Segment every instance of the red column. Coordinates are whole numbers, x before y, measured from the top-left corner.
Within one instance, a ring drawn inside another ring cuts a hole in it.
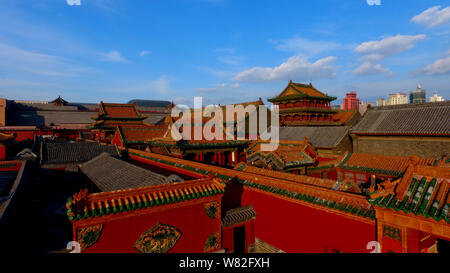
[[[254,220],[252,220],[245,224],[246,238],[246,243],[245,252],[248,253],[248,245],[250,244],[254,244],[255,242]]]
[[[2,144],[0,144],[0,160],[5,160],[6,158],[6,146]]]

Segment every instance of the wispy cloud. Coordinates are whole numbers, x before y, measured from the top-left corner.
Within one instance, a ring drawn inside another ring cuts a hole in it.
[[[228,91],[231,89],[236,89],[240,87],[240,84],[238,83],[220,83],[212,87],[200,88],[195,88],[194,91],[201,93],[208,94],[206,93],[211,93],[221,91],[219,92]]]
[[[173,78],[166,75],[163,75],[153,80],[144,81],[134,84],[127,85],[126,87],[117,87],[110,89],[119,93],[133,93],[140,96],[144,95],[145,97],[149,96],[153,96],[157,94],[165,97],[173,95],[175,90],[171,85]]]
[[[81,5],[81,0],[66,0],[66,3],[70,6],[76,5],[79,6]]]
[[[144,57],[144,56],[152,54],[152,53],[153,52],[144,50],[142,51],[138,54],[142,57]]]
[[[233,65],[240,65],[244,59],[244,57],[236,54],[236,49],[234,48],[217,48],[212,51],[215,53],[220,56],[216,59],[224,64]]]
[[[431,28],[450,22],[450,6],[441,9],[441,6],[435,6],[430,8],[415,16],[411,19],[411,22],[424,25],[428,27],[429,28]]]
[[[219,57],[218,60],[223,63],[231,65],[238,65],[242,63],[243,58],[242,56],[226,55],[228,56]]]
[[[438,75],[449,74],[450,72],[450,56],[446,56],[446,57],[438,59],[434,62],[428,65],[424,68],[419,70],[418,72],[424,73],[427,75]]]
[[[391,71],[387,68],[382,67],[381,64],[374,64],[370,62],[364,62],[363,64],[353,71],[354,75],[363,76],[379,74],[387,73],[385,74],[389,75],[393,75]]]
[[[0,78],[0,87],[41,87],[58,86],[58,85],[54,83],[42,82],[38,82],[28,81],[13,79],[4,78]]]
[[[276,67],[255,67],[241,72],[236,75],[233,80],[239,82],[258,82],[293,79],[304,81],[316,79],[333,78],[336,76],[335,68],[332,66],[332,62],[337,58],[332,56],[320,59],[313,63],[301,56],[292,56],[287,61]]]
[[[103,60],[107,61],[118,62],[126,62],[127,60],[123,57],[121,55],[119,51],[113,50],[112,51],[105,53],[100,53],[100,57],[101,56]]]
[[[299,37],[294,37],[294,38],[275,40],[270,40],[271,43],[275,44],[275,48],[280,51],[293,52],[297,54],[300,54],[304,56],[310,57],[315,56],[323,52],[329,52],[334,50],[347,48],[349,48],[339,43],[330,41],[319,41],[307,39]]]
[[[355,48],[355,52],[360,55],[362,60],[373,61],[379,61],[388,57],[401,53],[410,49],[414,47],[418,41],[425,39],[427,35],[422,34],[413,36],[407,35],[399,35],[388,37],[378,41],[371,41],[365,42],[361,44]]]
[[[219,78],[227,78],[231,77],[236,73],[230,70],[219,69],[217,68],[207,67],[197,66],[196,68],[207,73],[208,73],[213,76]]]
[[[75,76],[85,72],[92,71],[91,68],[79,66],[74,64],[62,57],[50,55],[28,50],[23,49],[7,44],[0,42],[0,67],[8,70],[12,69],[39,75],[50,76]]]

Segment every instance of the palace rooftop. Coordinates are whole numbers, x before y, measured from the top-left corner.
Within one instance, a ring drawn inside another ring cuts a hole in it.
[[[359,123],[351,129],[351,133],[359,135],[388,135],[441,136],[450,136],[450,105],[450,101],[438,102],[419,104],[410,104],[391,106],[376,107],[367,111]]]

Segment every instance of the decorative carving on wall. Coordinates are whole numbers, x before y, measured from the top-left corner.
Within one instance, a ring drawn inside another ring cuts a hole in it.
[[[182,234],[178,229],[174,227],[166,224],[158,223],[157,224],[141,235],[134,245],[135,249],[139,252],[144,253],[165,253],[175,246],[177,242],[180,238]]]
[[[398,228],[386,225],[384,225],[383,228],[383,235],[384,237],[388,237],[392,239],[397,240],[400,242],[402,241],[401,234],[401,230]]]
[[[211,218],[217,219],[221,216],[219,214],[220,210],[220,206],[219,202],[213,202],[211,203],[207,203],[204,205],[207,216]]]
[[[96,226],[92,226],[78,229],[78,241],[80,245],[80,250],[83,251],[85,250],[97,242],[100,237],[102,233],[103,227],[103,225],[94,225]]]
[[[220,235],[219,231],[216,231],[207,238],[205,245],[204,251],[207,252],[217,249],[220,247]]]

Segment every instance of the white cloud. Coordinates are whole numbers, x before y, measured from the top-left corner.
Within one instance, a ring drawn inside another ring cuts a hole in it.
[[[120,52],[119,52],[115,50],[105,53],[100,53],[104,60],[108,61],[117,62],[124,62],[127,60],[121,56]]]
[[[243,58],[242,56],[228,55],[227,56],[219,57],[218,60],[223,63],[231,65],[238,65],[242,62]]]
[[[3,43],[0,43],[0,68],[4,68],[8,70],[17,70],[24,72],[46,76],[75,76],[82,72],[91,71],[90,68],[74,65],[64,58],[57,56],[49,55],[19,48],[14,46]]]
[[[208,88],[194,88],[194,91],[201,93],[206,93],[217,92],[218,90],[218,88],[216,87],[210,87]]]
[[[227,78],[231,77],[236,73],[234,72],[229,70],[225,70],[209,67],[205,67],[197,66],[196,68],[202,71],[210,74],[215,77],[220,78]]]
[[[356,47],[355,52],[361,55],[363,60],[372,61],[378,61],[394,55],[408,50],[414,47],[417,42],[421,40],[426,38],[427,35],[421,34],[413,36],[405,35],[399,35],[388,37],[379,41],[371,41],[365,42]]]
[[[447,57],[436,60],[435,62],[426,66],[423,70],[424,73],[428,75],[439,75],[446,74],[450,72],[450,56],[447,56]]]
[[[139,54],[141,57],[152,54],[152,52],[144,50],[139,53]]]
[[[373,64],[370,62],[364,62],[364,63],[353,71],[354,74],[360,76],[372,75],[377,74],[388,73],[389,75],[393,75],[392,74],[388,68],[384,68],[380,65],[382,64]]]
[[[231,89],[235,89],[240,87],[240,84],[238,83],[231,83],[233,84],[227,83],[220,83],[215,86],[216,87],[199,88],[195,88],[194,91],[201,93],[209,93],[214,92],[227,90]]]
[[[170,84],[173,80],[170,76],[163,75],[153,80],[148,80],[133,84],[129,84],[125,87],[116,87],[109,89],[121,93],[129,93],[140,94],[153,95],[156,93],[166,96],[171,94],[175,91]]]
[[[450,6],[445,8],[441,9],[440,10],[441,6],[434,6],[413,17],[411,20],[411,22],[424,25],[430,28],[432,28],[442,24],[450,22]]]
[[[300,56],[292,56],[287,61],[276,67],[255,67],[241,72],[236,75],[233,80],[239,82],[257,82],[279,80],[283,80],[294,79],[298,81],[303,81],[326,78],[334,78],[336,74],[334,67],[330,64],[337,58],[332,56],[331,56],[317,60],[316,62],[312,63],[305,58]]]
[[[231,54],[235,54],[236,50],[235,48],[216,48],[212,50],[214,51],[212,52],[218,53]]]
[[[40,82],[35,82],[20,80],[12,79],[8,79],[0,78],[0,87],[19,87],[17,86],[24,87],[41,87],[58,86],[54,83]]]
[[[325,52],[342,48],[345,48],[340,44],[335,42],[323,41],[315,41],[298,37],[293,37],[295,38],[276,40],[271,40],[270,42],[274,43],[277,50],[289,52],[295,52],[296,54],[300,53],[305,56],[314,56],[322,52]]]
[[[234,48],[216,48],[212,50],[214,51],[213,52],[220,56],[216,59],[223,63],[230,65],[237,65],[241,64],[244,58],[244,57],[236,55],[236,49]]]
[[[66,0],[66,3],[71,6],[76,5],[80,6],[81,4],[81,0]]]

